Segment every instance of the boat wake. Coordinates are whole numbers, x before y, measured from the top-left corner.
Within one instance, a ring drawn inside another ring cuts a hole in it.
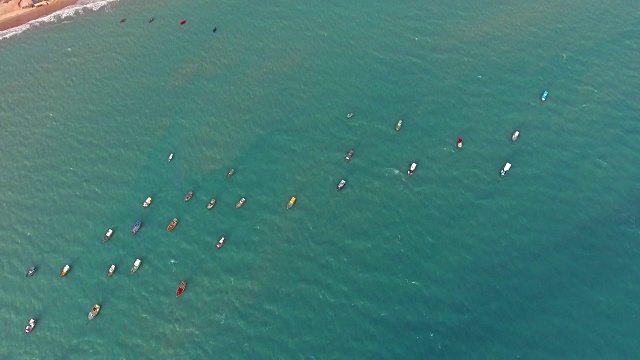
[[[67,19],[81,15],[88,11],[96,11],[100,9],[108,7],[112,3],[120,1],[118,0],[80,0],[79,2],[44,17],[33,20],[27,23],[14,28],[8,29],[0,32],[0,40],[4,40],[17,35],[33,27],[37,27],[41,25],[62,21],[63,23],[72,22]]]

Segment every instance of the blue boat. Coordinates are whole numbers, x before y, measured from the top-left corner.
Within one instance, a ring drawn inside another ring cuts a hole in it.
[[[540,99],[542,100],[540,101],[544,101],[542,102],[546,101],[548,94],[549,94],[548,91],[544,91],[542,94]]]
[[[135,224],[132,230],[132,234],[136,234],[140,229],[142,225],[141,219],[140,221],[139,219]]]

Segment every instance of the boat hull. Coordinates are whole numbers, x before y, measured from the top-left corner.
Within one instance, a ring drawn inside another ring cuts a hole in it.
[[[193,192],[190,192],[185,196],[184,201],[187,202],[192,199],[193,195]]]
[[[187,285],[185,281],[182,281],[177,290],[176,291],[176,297],[180,297],[184,292],[185,288],[186,290],[186,285]]]
[[[171,231],[177,226],[178,222],[177,218],[174,218],[172,222],[168,225],[167,230],[170,231]]]
[[[141,264],[141,260],[137,258],[133,265],[131,269],[131,272],[132,274],[136,272],[139,268]]]
[[[37,320],[31,318],[28,324],[25,329],[25,334],[30,334],[33,330],[37,324]]]
[[[207,209],[210,210],[215,206],[216,202],[215,198],[214,200],[213,198],[207,206]]]
[[[89,313],[88,316],[88,320],[92,320],[99,314],[101,307],[99,304],[96,304]]]
[[[221,249],[219,248],[223,247],[226,242],[226,241],[225,237],[222,237],[218,242],[216,245],[216,248]]]
[[[70,270],[70,265],[65,265],[62,270],[59,276],[62,277],[66,275],[67,275]]]
[[[239,208],[243,207],[246,201],[246,199],[245,198],[241,198],[237,204],[236,203],[236,208]]]
[[[116,267],[115,265],[111,265],[111,266],[108,271],[107,274],[108,277],[111,277],[114,273],[116,271]]]

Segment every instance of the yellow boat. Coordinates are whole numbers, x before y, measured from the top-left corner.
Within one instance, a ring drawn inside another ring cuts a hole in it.
[[[178,219],[176,218],[174,218],[168,226],[167,229],[168,231],[172,231],[176,226],[178,223]]]
[[[294,205],[296,201],[296,197],[295,196],[291,198],[287,205],[287,209],[289,209]]]

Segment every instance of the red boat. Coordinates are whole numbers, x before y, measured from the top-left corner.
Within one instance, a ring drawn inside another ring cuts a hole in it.
[[[462,138],[458,138],[457,143],[457,148],[462,148],[463,146],[463,140]]]
[[[184,201],[186,202],[190,200],[191,200],[192,196],[193,198],[193,193],[191,190],[185,197]]]
[[[176,297],[177,297],[181,296],[185,289],[187,284],[186,283],[185,281],[182,281],[176,292]]]

